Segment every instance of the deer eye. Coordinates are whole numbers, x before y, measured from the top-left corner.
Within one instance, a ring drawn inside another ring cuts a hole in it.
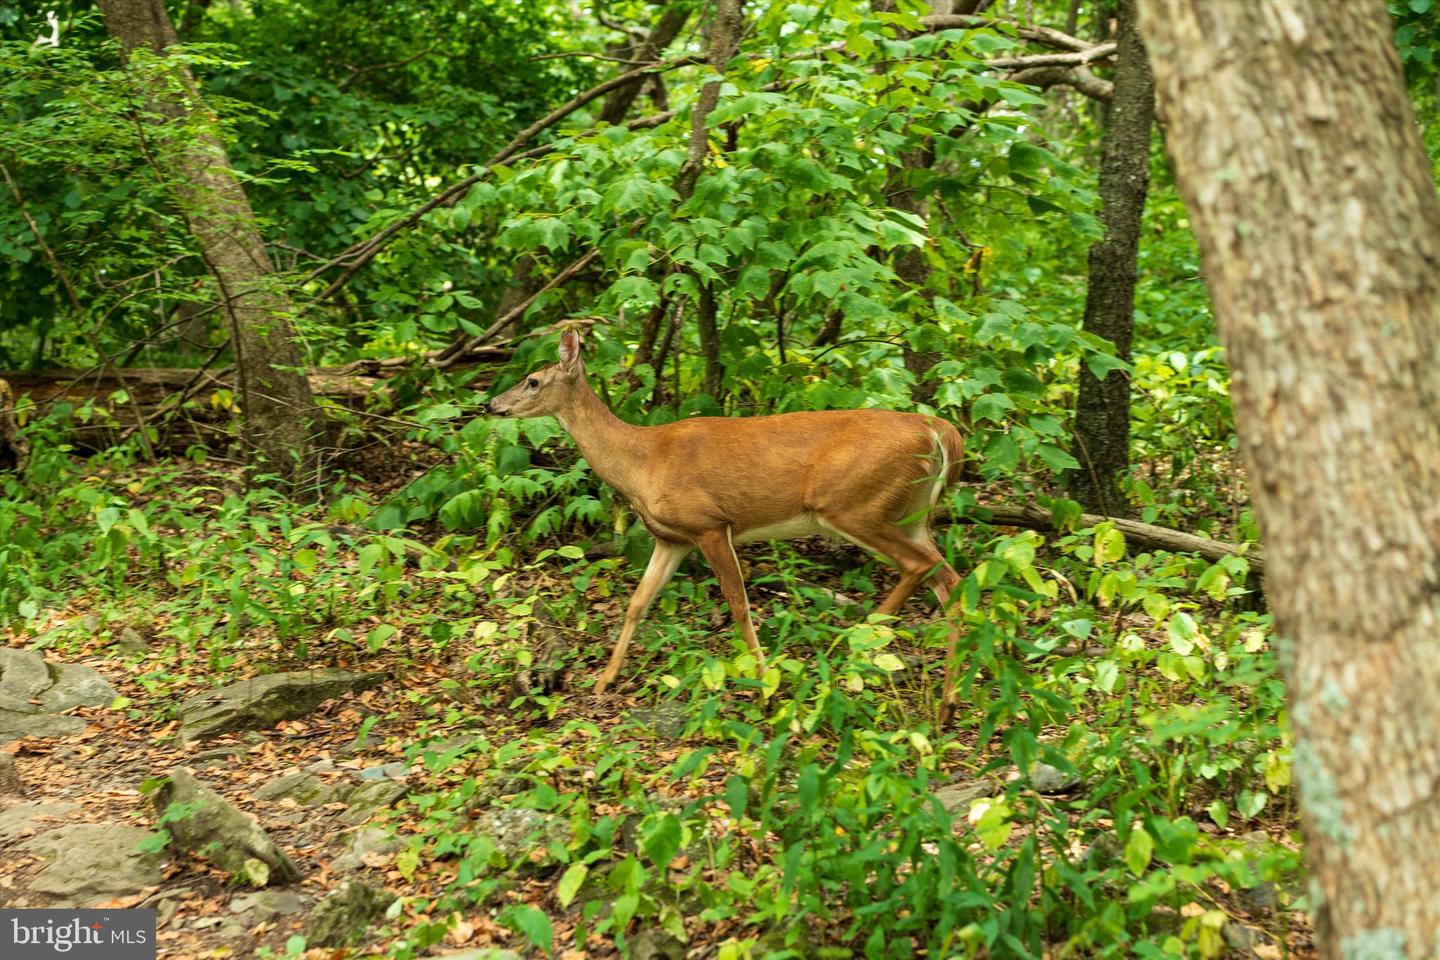
[[[539,382],[537,378],[531,377],[527,381],[527,386],[531,389],[535,389],[539,387]]]

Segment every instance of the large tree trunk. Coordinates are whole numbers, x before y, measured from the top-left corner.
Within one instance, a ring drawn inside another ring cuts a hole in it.
[[[1116,72],[1103,140],[1099,187],[1105,236],[1091,247],[1084,329],[1111,342],[1119,358],[1130,359],[1139,237],[1148,181],[1150,136],[1154,107],[1154,81],[1136,24],[1134,0],[1119,0]],[[1122,370],[1111,371],[1100,381],[1082,364],[1074,425],[1074,453],[1081,467],[1070,476],[1070,491],[1086,509],[1102,514],[1129,515],[1129,507],[1119,488],[1119,479],[1129,466],[1129,415],[1130,379]]]
[[[320,415],[303,372],[298,371],[305,362],[290,319],[291,305],[280,290],[248,200],[218,139],[203,132],[153,158],[170,184],[219,290],[239,373],[246,440],[258,464],[297,485],[312,482],[315,472],[315,435]],[[161,0],[100,0],[107,28],[127,52],[143,48],[158,54],[178,42]],[[188,91],[184,99],[157,88],[150,104],[155,112],[175,120],[185,120],[201,99],[189,71],[181,68],[180,75]]]
[[[1232,394],[1254,501],[1266,539],[1267,585],[1291,701],[1297,783],[1322,954],[1327,957],[1434,957],[1440,946],[1440,528],[1440,204],[1410,106],[1382,0],[1269,0],[1263,3],[1143,0],[1141,24],[1158,82],[1160,108],[1179,185],[1193,218],[1233,379]]]

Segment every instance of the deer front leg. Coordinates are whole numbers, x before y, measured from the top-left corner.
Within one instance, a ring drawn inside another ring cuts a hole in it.
[[[595,683],[594,693],[601,696],[615,681],[626,657],[631,639],[659,592],[674,574],[682,560],[693,549],[689,544],[668,542],[657,539],[647,567],[630,601],[622,628],[608,664]]]
[[[757,663],[757,675],[763,671],[765,660],[750,613],[747,596],[739,562],[734,550],[729,526],[708,531],[699,538],[698,545],[715,573],[733,619],[740,628],[745,640]]]

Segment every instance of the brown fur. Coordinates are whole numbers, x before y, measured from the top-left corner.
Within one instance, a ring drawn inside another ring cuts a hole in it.
[[[633,426],[616,418],[588,385],[579,356],[579,337],[567,332],[561,344],[561,363],[538,370],[490,403],[492,413],[515,416],[556,415],[597,474],[627,498],[657,540],[656,550],[632,601],[610,663],[595,685],[601,693],[615,680],[636,627],[685,554],[698,547],[714,569],[732,614],[759,662],[763,662],[733,544],[756,531],[778,538],[830,531],[892,558],[901,572],[900,582],[876,610],[893,615],[927,579],[944,605],[959,578],[936,549],[927,526],[942,462],[946,464],[944,485],[955,482],[962,473],[963,441],[954,426],[936,417],[883,410],[812,411],[747,418],[698,418],[652,427]],[[942,712],[947,712],[953,699],[954,644],[959,635],[954,630]]]

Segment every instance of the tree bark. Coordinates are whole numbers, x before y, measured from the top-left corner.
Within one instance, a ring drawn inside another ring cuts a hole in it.
[[[643,62],[655,61],[681,32],[691,13],[689,5],[670,3],[662,12],[643,42],[638,42],[628,48],[628,57],[633,60]],[[608,96],[601,109],[597,119],[599,123],[617,124],[623,122],[633,104],[648,82],[652,82],[654,78],[638,77],[634,81],[616,89]]]
[[[172,186],[179,206],[215,280],[229,327],[239,376],[244,417],[243,433],[255,465],[277,474],[297,490],[316,479],[315,436],[320,414],[301,368],[305,361],[291,321],[292,306],[281,292],[250,205],[219,140],[203,132],[152,158]],[[127,52],[142,48],[159,55],[178,42],[161,0],[100,0],[107,28]],[[183,98],[156,88],[151,99],[151,109],[170,120],[185,120],[202,100],[188,68],[177,68],[187,91]]]
[[[1264,3],[1143,0],[1141,25],[1152,59],[1171,158],[1198,237],[1232,376],[1232,396],[1255,507],[1266,536],[1267,587],[1290,698],[1296,774],[1321,954],[1326,957],[1434,957],[1440,946],[1440,541],[1440,203],[1406,92],[1385,6],[1380,0],[1268,0]]]
[[[718,103],[722,83],[716,79],[703,85],[692,111],[691,131],[685,160],[677,174],[674,189],[678,196],[677,207],[692,196],[709,150],[708,117]],[[697,300],[697,324],[705,370],[705,390],[718,402],[723,403],[725,370],[719,344],[716,295],[712,284],[696,276],[699,293]],[[743,26],[741,0],[716,0],[715,14],[711,23],[707,59],[710,66],[717,74],[723,74],[729,62],[738,52]]]
[[[28,450],[20,435],[15,413],[15,394],[6,379],[0,379],[0,471],[18,471],[23,467]]]
[[[1118,45],[1115,77],[1107,124],[1104,130],[1098,190],[1102,203],[1101,219],[1106,235],[1091,247],[1084,329],[1111,342],[1119,359],[1130,360],[1139,238],[1148,183],[1150,138],[1154,107],[1154,81],[1136,23],[1134,0],[1120,0],[1118,7]],[[1088,511],[1124,517],[1132,512],[1120,489],[1119,481],[1129,466],[1130,377],[1122,370],[1112,370],[1101,381],[1082,363],[1075,415],[1073,452],[1081,467],[1068,477],[1072,494]]]

